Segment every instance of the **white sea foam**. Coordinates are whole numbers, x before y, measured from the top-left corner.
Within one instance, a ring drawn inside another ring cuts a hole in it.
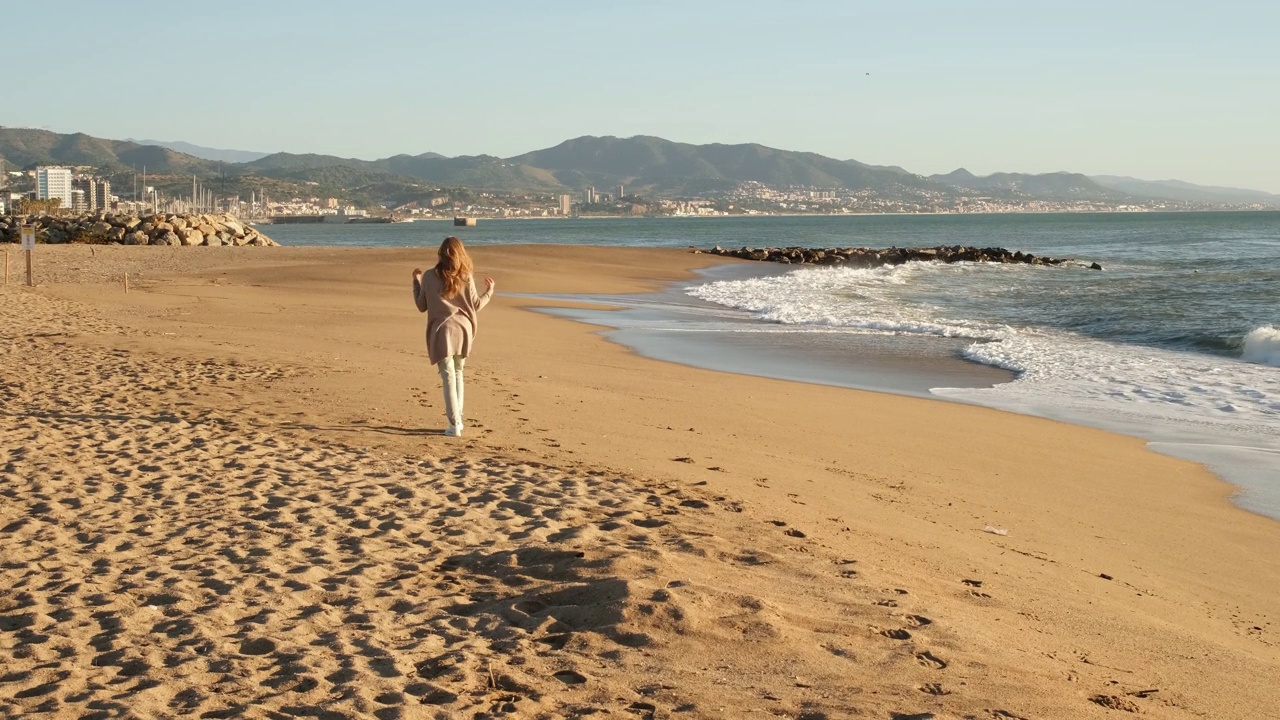
[[[1244,342],[1243,358],[1245,361],[1278,367],[1280,367],[1280,329],[1269,326],[1264,326],[1255,329],[1246,335]]]
[[[838,268],[813,268],[778,276],[714,282],[688,289],[689,294],[707,301],[752,312],[761,320],[789,325],[816,325],[854,328],[891,333],[910,333],[981,339],[1001,337],[1006,328],[983,323],[950,320],[941,322],[927,309],[915,309],[895,303],[892,297],[893,287],[907,285],[916,275],[931,270],[930,266],[918,264],[870,269]],[[962,268],[958,265],[937,267]]]
[[[1280,329],[1261,326],[1246,337],[1242,360],[1098,340],[1049,328],[1018,327],[947,317],[947,309],[913,301],[901,291],[904,283],[928,281],[930,274],[973,272],[973,267],[913,264],[877,269],[821,268],[805,269],[774,277],[716,282],[689,289],[690,294],[715,303],[748,310],[762,320],[793,326],[829,326],[857,328],[864,332],[911,333],[975,339],[965,352],[968,359],[1018,372],[1016,380],[988,389],[934,389],[936,395],[1127,433],[1178,449],[1175,454],[1211,463],[1229,479],[1248,484],[1260,494],[1249,506],[1280,518],[1280,467],[1273,468],[1269,481],[1232,475],[1231,453],[1242,459],[1237,468],[1257,468],[1260,463],[1243,457],[1261,457],[1265,475],[1265,462],[1280,456],[1280,374],[1272,366],[1280,366]],[[1036,267],[996,272],[1035,272]]]

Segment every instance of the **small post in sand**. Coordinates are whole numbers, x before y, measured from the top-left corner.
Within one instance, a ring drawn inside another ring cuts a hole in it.
[[[35,226],[23,225],[20,231],[22,249],[25,251],[26,259],[26,281],[27,286],[34,286],[33,279],[32,257],[34,249],[36,236],[36,230]]]
[[[129,272],[125,271],[124,276],[124,288],[125,294],[129,294],[129,278],[128,273]]]
[[[7,286],[8,284],[9,274],[10,256],[7,247],[5,251],[4,276],[4,285]]]

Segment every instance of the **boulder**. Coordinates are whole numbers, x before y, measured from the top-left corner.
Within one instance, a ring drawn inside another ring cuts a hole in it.
[[[230,217],[226,217],[223,221],[224,226],[235,236],[238,238],[244,238],[246,233],[245,227]]]
[[[205,237],[205,245],[212,247],[219,247],[224,244],[221,238],[219,238],[215,233]]]
[[[108,232],[106,237],[108,241],[119,242],[125,238],[127,232],[124,227],[113,227],[111,231]]]
[[[198,246],[203,244],[205,239],[202,233],[193,229],[185,228],[176,232],[181,239],[183,245],[188,246]]]
[[[174,246],[181,244],[181,240],[176,234],[171,231],[166,231],[160,234],[151,236],[150,245]]]
[[[106,237],[113,228],[111,224],[104,221],[93,222],[86,230],[94,236]]]
[[[148,245],[150,241],[149,237],[145,232],[139,231],[134,231],[126,235],[124,239],[124,244],[129,245]]]

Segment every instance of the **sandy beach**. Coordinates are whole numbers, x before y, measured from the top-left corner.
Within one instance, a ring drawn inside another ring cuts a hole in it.
[[[467,437],[445,438],[438,377],[425,358],[423,323],[410,298],[410,270],[433,264],[433,249],[39,247],[36,288],[0,288],[0,714],[7,717],[626,718],[1280,718],[1280,524],[1231,505],[1231,488],[1200,466],[1153,453],[1135,438],[967,405],[727,374],[645,359],[599,337],[598,328],[532,311],[549,303],[503,294],[644,292],[725,259],[668,249],[532,246],[471,248],[478,272],[499,282],[467,367]]]

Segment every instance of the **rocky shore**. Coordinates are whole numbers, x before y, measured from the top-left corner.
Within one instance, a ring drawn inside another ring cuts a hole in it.
[[[716,246],[710,250],[694,249],[695,253],[704,253],[743,259],[791,264],[846,265],[860,268],[902,264],[911,261],[935,261],[947,263],[965,262],[1018,263],[1055,266],[1075,261],[1041,256],[999,248],[982,248],[967,246],[940,246],[929,248],[901,248],[893,247],[885,249],[857,248],[809,248],[799,247],[726,249]],[[1087,266],[1097,270],[1103,269],[1097,262]]]
[[[223,214],[159,214],[143,217],[124,214],[96,214],[65,217],[45,216],[0,216],[0,242],[20,242],[20,226],[27,224],[37,227],[37,242],[52,244],[78,243],[83,244],[153,245],[170,246],[278,246],[276,242],[231,215]]]

